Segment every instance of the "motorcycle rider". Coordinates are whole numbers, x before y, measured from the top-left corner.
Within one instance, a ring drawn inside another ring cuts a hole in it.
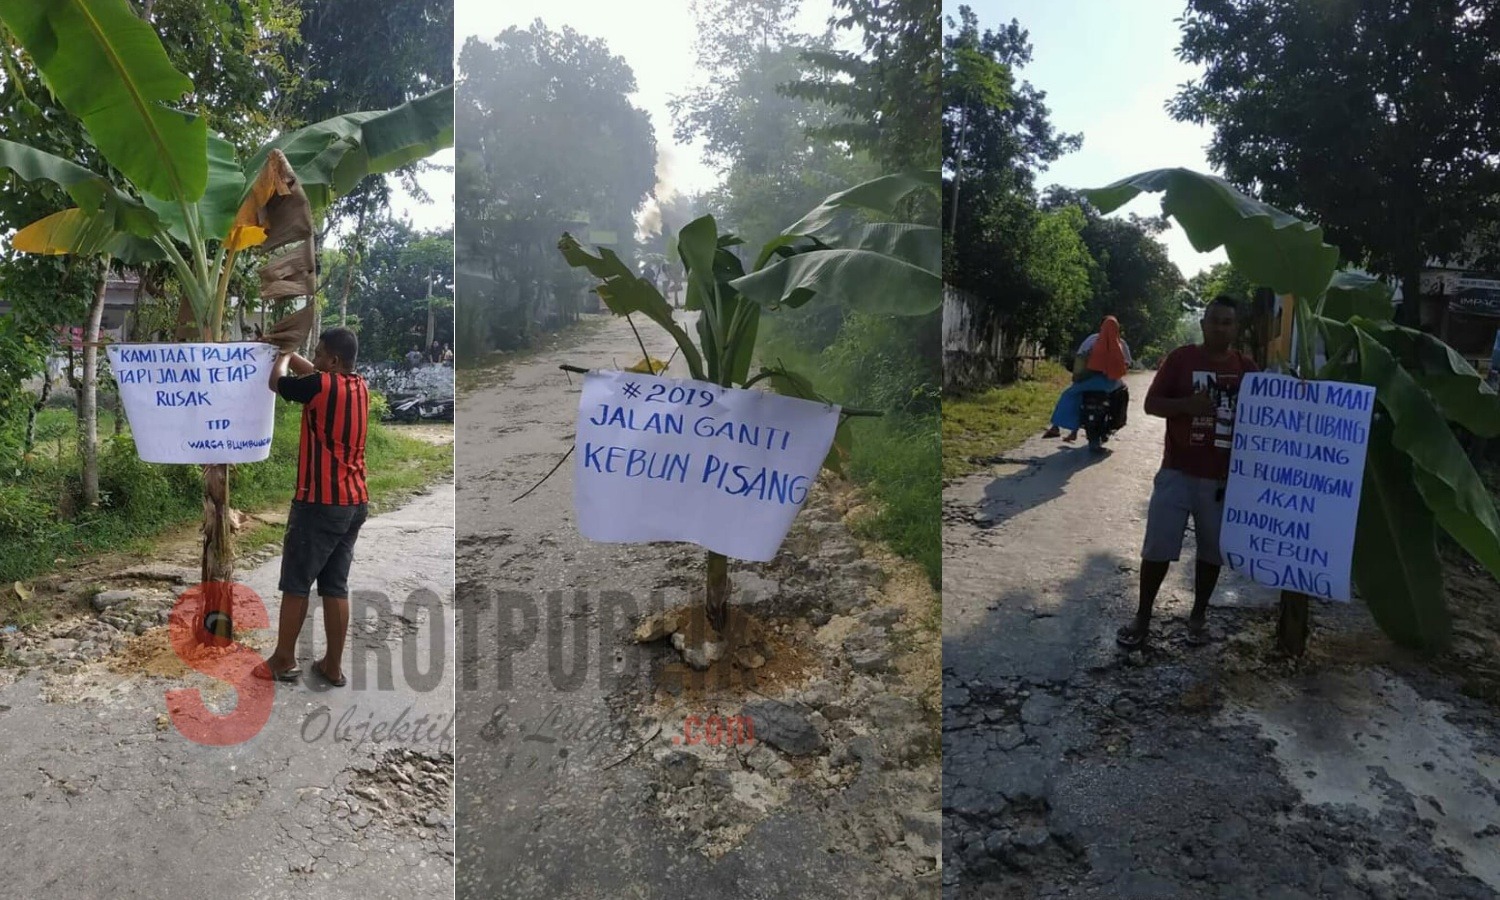
[[[1112,315],[1104,318],[1099,330],[1084,340],[1075,354],[1073,384],[1062,393],[1055,405],[1051,420],[1051,426],[1043,436],[1048,438],[1057,437],[1063,428],[1068,428],[1067,442],[1076,441],[1080,425],[1083,393],[1091,391],[1111,393],[1124,387],[1122,380],[1132,362],[1129,346],[1122,338],[1118,320]]]

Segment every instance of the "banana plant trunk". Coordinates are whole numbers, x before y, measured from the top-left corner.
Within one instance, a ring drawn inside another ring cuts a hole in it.
[[[229,465],[213,464],[204,467],[204,537],[201,568],[201,579],[206,595],[204,627],[209,634],[226,641],[232,638],[233,626],[230,602],[234,571],[234,562],[229,497]]]
[[[707,619],[712,627],[722,634],[727,626],[730,589],[727,556],[710,551],[707,555],[707,569],[705,603]]]
[[[1305,654],[1311,623],[1311,599],[1309,595],[1290,591],[1283,591],[1280,596],[1277,630],[1277,647],[1285,654],[1295,659]]]
[[[1311,598],[1308,594],[1283,590],[1279,597],[1276,641],[1278,649],[1288,657],[1299,658],[1305,654],[1311,626]],[[1261,367],[1266,368],[1270,351],[1270,344],[1278,339],[1278,335],[1272,333],[1271,322],[1271,308],[1268,304],[1262,330],[1265,340],[1262,346],[1265,350],[1260,359]],[[1308,333],[1302,330],[1303,321],[1298,321],[1293,343],[1312,339]],[[1284,314],[1295,315],[1300,312],[1300,298],[1291,297],[1287,300],[1293,306]],[[1294,346],[1291,358],[1297,359],[1298,355]],[[1283,368],[1278,365],[1272,368],[1279,372]]]
[[[201,561],[201,583],[205,592],[204,629],[213,637],[226,642],[232,639],[233,627],[231,603],[234,566],[229,480],[229,466],[225,464],[212,464],[204,466],[204,494],[203,547]],[[216,341],[218,337],[205,329],[204,341]]]

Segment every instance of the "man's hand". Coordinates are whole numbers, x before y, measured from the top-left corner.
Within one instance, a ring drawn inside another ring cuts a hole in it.
[[[283,352],[278,354],[271,367],[268,385],[271,391],[277,392],[280,379],[288,374],[289,363],[291,354]]]
[[[1188,417],[1200,418],[1214,416],[1217,410],[1217,405],[1209,388],[1206,386],[1189,397],[1179,398],[1153,397],[1149,395],[1145,402],[1144,411],[1149,415],[1165,418]]]
[[[1190,397],[1185,399],[1182,404],[1184,414],[1200,418],[1216,415],[1217,405],[1208,387],[1205,386]]]

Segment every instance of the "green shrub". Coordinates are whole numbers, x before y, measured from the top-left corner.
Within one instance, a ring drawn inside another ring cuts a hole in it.
[[[0,543],[25,538],[36,532],[49,529],[57,514],[57,507],[32,491],[28,484],[0,480]]]
[[[383,422],[389,417],[390,407],[388,400],[382,392],[375,390],[368,390],[368,413],[370,422]]]

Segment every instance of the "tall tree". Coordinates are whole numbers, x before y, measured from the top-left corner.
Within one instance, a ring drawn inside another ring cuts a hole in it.
[[[357,270],[351,280],[349,310],[357,324],[361,342],[361,357],[371,361],[398,359],[417,344],[425,351],[430,340],[426,336],[429,314],[426,284],[431,272],[439,301],[446,294],[443,285],[452,284],[454,249],[452,228],[433,232],[417,232],[406,221],[386,217],[369,223],[369,240],[362,258],[352,263]],[[341,286],[351,274],[349,253],[335,252],[326,269],[329,283]],[[436,308],[436,340],[449,345],[453,340],[453,312],[450,306]]]
[[[1188,279],[1187,286],[1190,293],[1190,304],[1193,309],[1198,309],[1204,306],[1216,296],[1227,295],[1243,302],[1251,300],[1256,286],[1229,262],[1220,262]]]
[[[286,108],[307,122],[320,121],[352,109],[388,109],[454,82],[452,43],[454,31],[454,3],[450,0],[301,0],[302,12],[297,39],[285,41],[284,50],[290,70],[299,75],[281,95]],[[392,195],[389,178],[369,178],[332,205],[326,217],[329,224],[386,213]],[[417,163],[392,172],[414,196],[422,197],[413,175],[429,163]]]
[[[1184,294],[1188,285],[1159,238],[1169,225],[1164,218],[1132,215],[1124,218],[1107,218],[1079,192],[1055,186],[1047,191],[1042,204],[1045,209],[1075,209],[1081,212],[1079,235],[1091,259],[1091,294],[1067,328],[1068,338],[1073,344],[1097,330],[1104,315],[1114,315],[1120,322],[1125,337],[1137,354],[1172,348],[1165,346],[1176,336],[1178,322],[1184,310]]]
[[[1056,339],[1048,306],[1058,298],[1048,280],[1040,273],[1071,265],[1072,244],[1058,228],[1060,221],[1044,222],[1037,201],[1036,176],[1045,166],[1081,145],[1081,136],[1060,133],[1053,127],[1043,93],[1016,75],[1032,59],[1028,33],[1014,20],[998,29],[981,30],[976,14],[967,6],[959,6],[957,19],[949,17],[944,43],[943,172],[963,171],[963,185],[954,203],[954,178],[945,176],[945,281],[971,297],[973,326],[984,344],[1002,327],[1013,347],[1021,338]]]
[[[529,341],[549,317],[568,314],[564,301],[582,293],[583,283],[562,263],[555,249],[560,233],[588,228],[595,241],[626,251],[635,231],[634,216],[655,186],[656,144],[649,117],[628,100],[637,88],[633,71],[603,40],[589,38],[568,27],[552,32],[538,20],[528,28],[510,28],[488,43],[472,37],[461,50],[457,150],[459,176],[465,186],[457,201],[463,315],[481,330],[463,329],[477,340],[465,353]]]
[[[1471,250],[1470,237],[1500,219],[1500,57],[1493,51],[1500,39],[1500,5],[1460,0],[1370,0],[1354,3],[1309,3],[1298,0],[1190,0],[1182,25],[1181,59],[1204,66],[1203,76],[1185,86],[1170,106],[1174,118],[1214,126],[1208,158],[1229,180],[1271,204],[1320,223],[1343,257],[1399,281],[1404,297],[1402,319],[1416,323],[1421,271],[1430,259],[1459,260]]]
[[[805,54],[808,49],[830,50],[830,40],[797,32],[792,24],[800,4],[792,0],[754,0],[746,6],[730,0],[703,0],[692,5],[698,26],[697,56],[702,82],[670,100],[677,139],[685,144],[701,138],[709,163],[717,168],[724,181],[703,199],[709,211],[753,246],[764,243],[838,186],[851,184],[876,173],[871,165],[825,139],[808,139],[849,118],[846,113],[820,101],[788,94],[785,89],[815,71]]]
[[[834,14],[829,23],[836,30],[858,30],[863,52],[810,49],[804,56],[817,69],[785,90],[792,96],[820,100],[844,112],[851,121],[823,127],[819,133],[868,153],[888,168],[930,168],[937,165],[941,110],[940,18],[937,5],[929,0],[833,0]]]

